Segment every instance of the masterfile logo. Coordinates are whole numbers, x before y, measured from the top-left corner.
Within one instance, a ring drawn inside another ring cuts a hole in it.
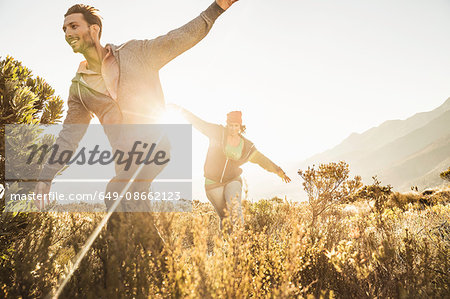
[[[192,205],[192,126],[183,124],[103,125],[90,125],[69,124],[48,126],[34,125],[5,125],[5,181],[9,183],[4,188],[6,210],[13,212],[26,211],[35,211],[36,201],[40,211],[51,211],[46,208],[60,211],[84,211],[88,208],[96,211],[109,210],[117,200],[121,204],[115,208],[115,212],[180,211],[191,211]],[[51,188],[46,194],[35,191],[37,182],[46,182]],[[39,204],[44,200],[44,207]]]

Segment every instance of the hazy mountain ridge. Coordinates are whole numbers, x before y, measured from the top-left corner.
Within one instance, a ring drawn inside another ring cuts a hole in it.
[[[396,190],[405,191],[414,185],[423,188],[431,187],[443,182],[439,177],[439,173],[450,165],[450,97],[442,105],[431,111],[418,113],[404,120],[389,120],[360,134],[354,133],[338,145],[331,149],[316,155],[300,163],[298,168],[302,169],[314,164],[343,160],[349,163],[353,173],[361,175],[365,183],[370,183],[370,178],[377,174],[384,184],[392,184]]]
[[[430,144],[423,149],[417,152],[398,163],[380,173],[380,176],[390,183],[399,187],[399,189],[405,190],[413,186],[419,185],[423,188],[433,187],[443,182],[438,175],[450,165],[450,134],[441,138]],[[402,177],[397,176],[401,173]]]
[[[408,134],[397,139],[374,151],[368,151],[364,157],[354,163],[354,167],[362,171],[369,172],[377,171],[384,168],[389,165],[395,164],[404,159],[423,149],[437,140],[450,133],[450,110],[424,125],[424,126],[413,131]]]

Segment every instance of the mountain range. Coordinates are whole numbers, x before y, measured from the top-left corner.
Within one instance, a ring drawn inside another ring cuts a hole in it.
[[[418,113],[404,120],[389,120],[360,134],[354,133],[333,148],[312,157],[300,163],[297,168],[304,169],[310,165],[344,160],[349,164],[352,174],[361,176],[364,183],[371,183],[374,175],[385,185],[390,184],[398,191],[407,191],[414,186],[420,189],[430,188],[445,183],[438,175],[450,166],[450,97],[442,105],[431,111]]]

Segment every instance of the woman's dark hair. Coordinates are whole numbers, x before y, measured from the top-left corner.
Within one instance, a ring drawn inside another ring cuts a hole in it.
[[[77,13],[81,13],[88,24],[91,25],[95,24],[99,26],[100,30],[99,31],[99,38],[101,37],[102,29],[102,24],[101,17],[98,13],[99,10],[91,6],[82,4],[76,4],[69,8],[64,17],[66,17],[69,15]]]

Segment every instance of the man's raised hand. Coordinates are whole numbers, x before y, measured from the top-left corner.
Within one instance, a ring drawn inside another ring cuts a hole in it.
[[[216,2],[223,10],[227,10],[232,4],[238,1],[239,0],[216,0]]]

